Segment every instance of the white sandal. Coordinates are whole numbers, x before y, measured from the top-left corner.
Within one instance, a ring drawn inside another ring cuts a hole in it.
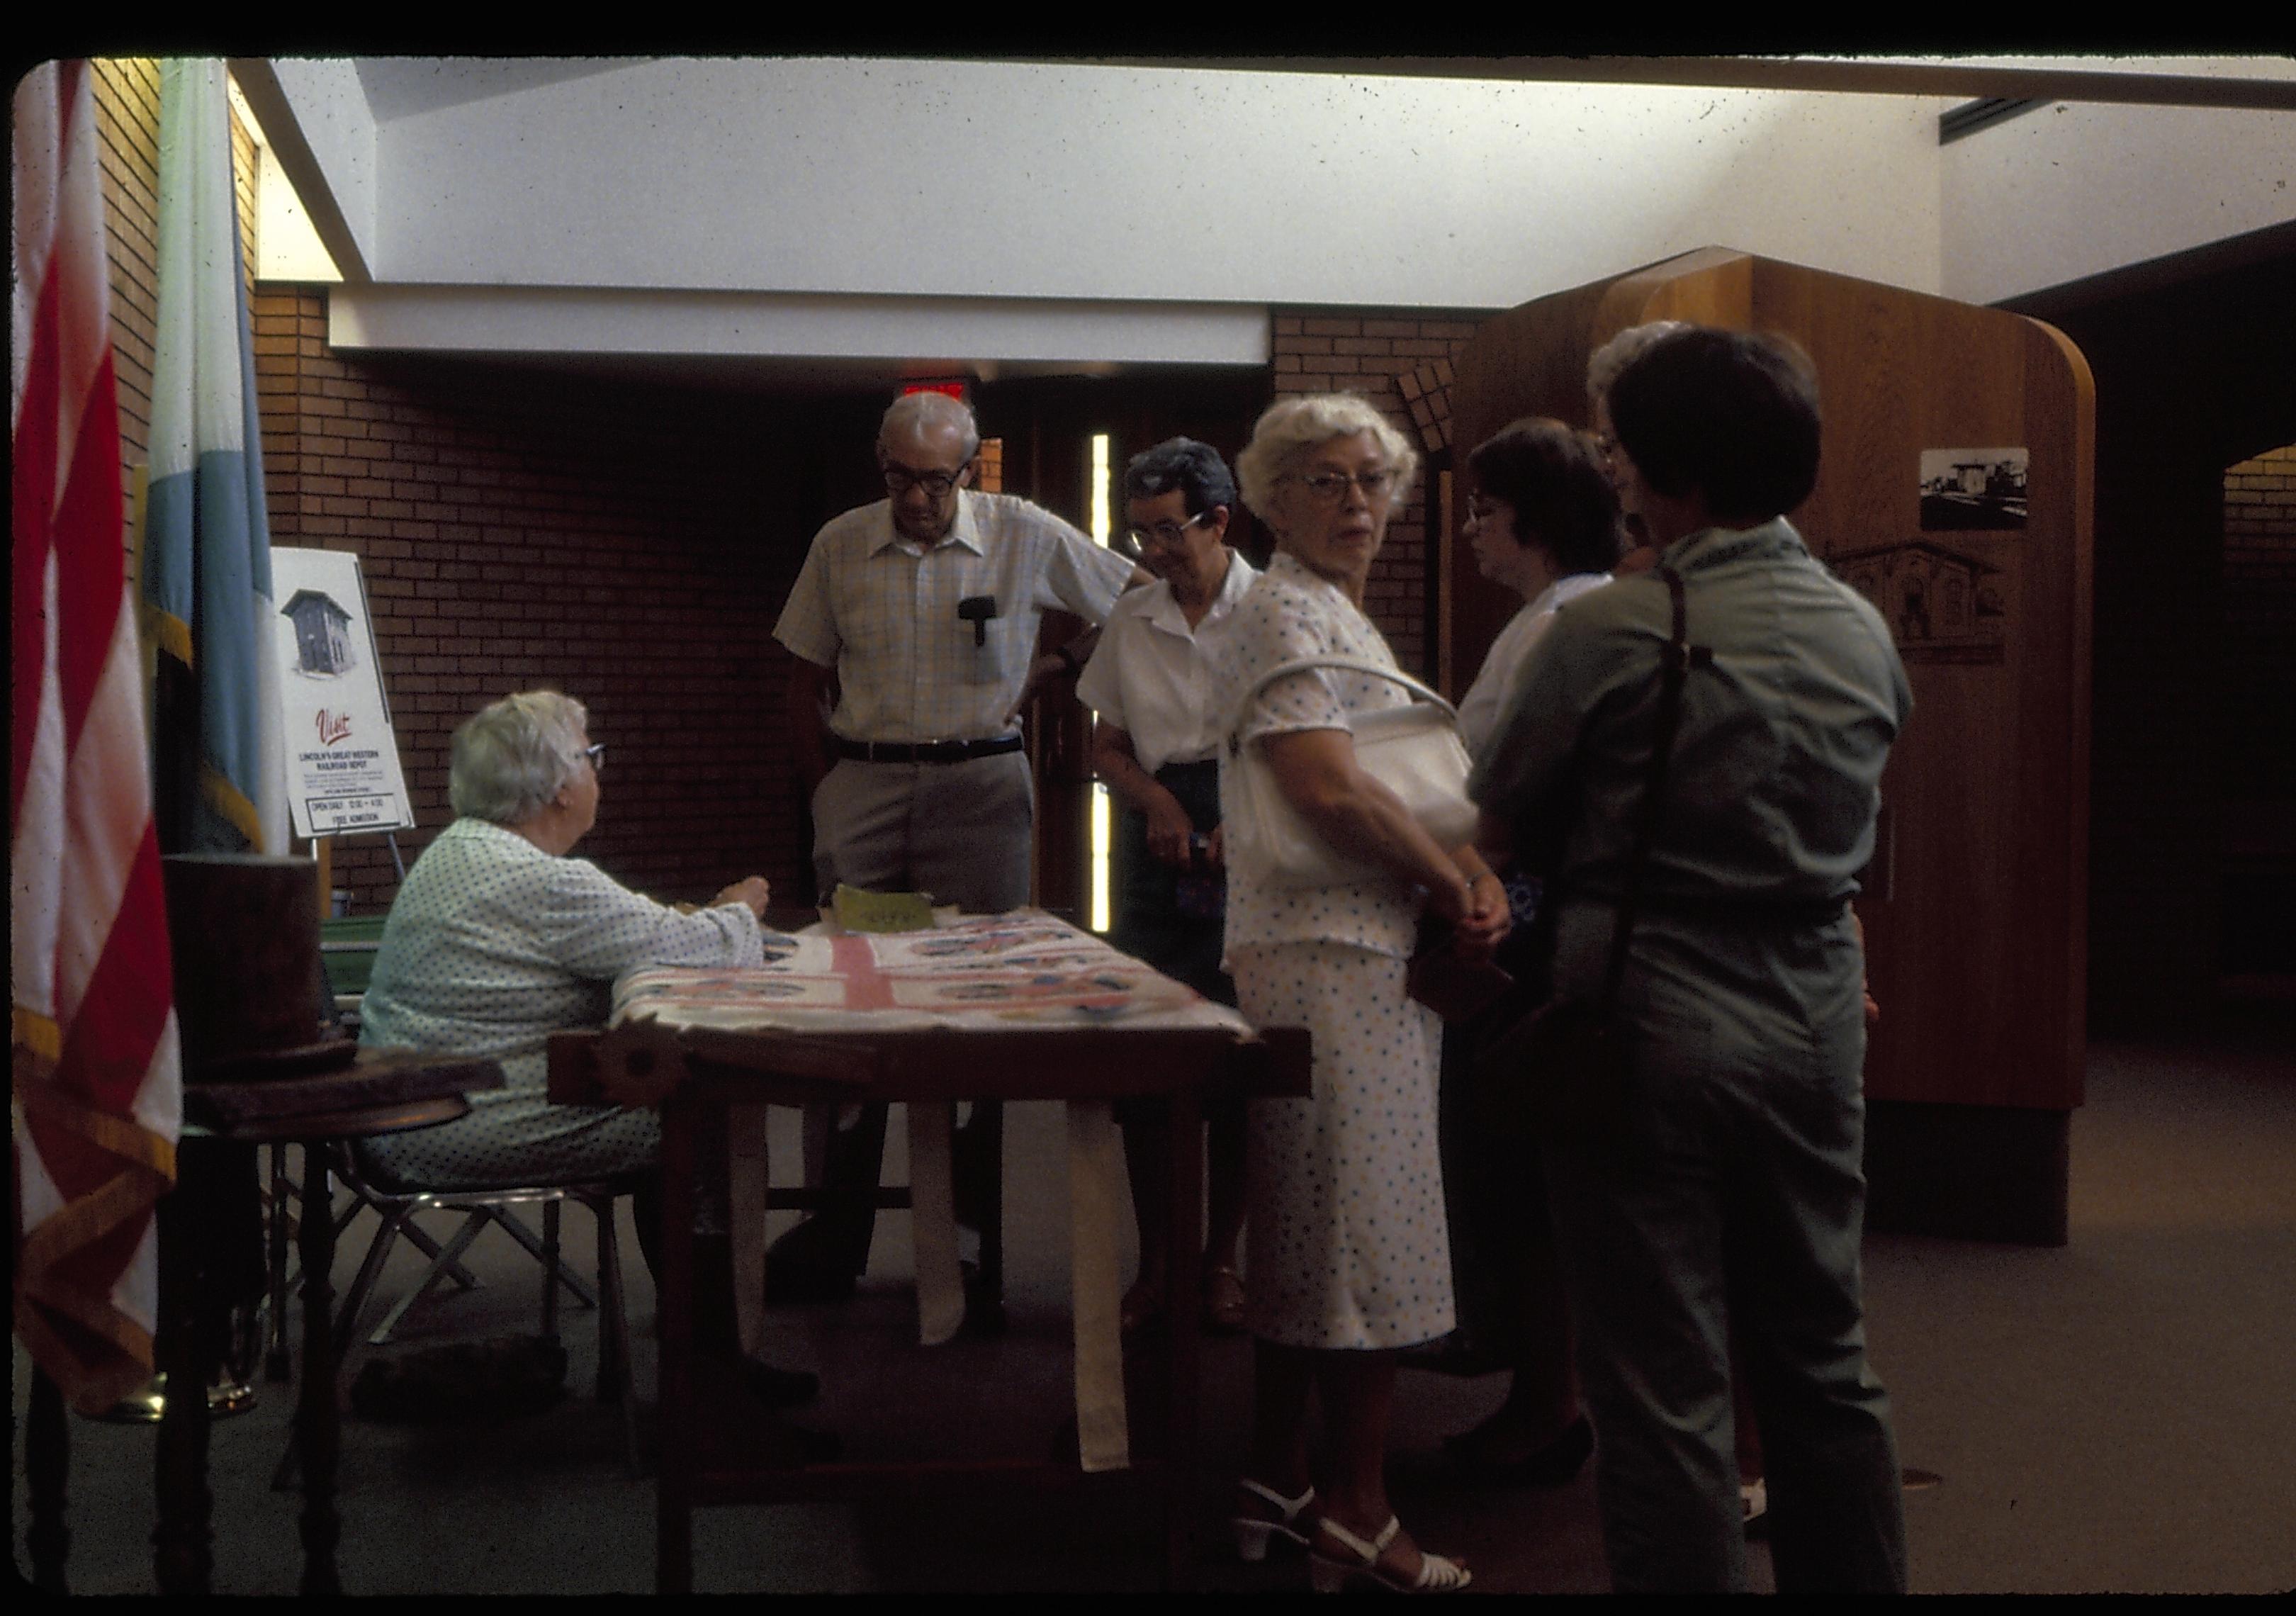
[[[1407,1594],[1439,1594],[1461,1591],[1470,1585],[1472,1574],[1460,1562],[1421,1550],[1422,1565],[1415,1579],[1409,1581],[1380,1565],[1379,1558],[1401,1533],[1400,1519],[1393,1515],[1374,1540],[1366,1542],[1324,1515],[1319,1523],[1323,1530],[1357,1558],[1353,1562],[1334,1559],[1311,1548],[1309,1554],[1310,1582],[1316,1593],[1343,1593],[1351,1582],[1361,1579],[1388,1591]]]
[[[1231,1521],[1238,1558],[1248,1563],[1259,1563],[1267,1558],[1272,1538],[1280,1538],[1299,1548],[1307,1548],[1309,1538],[1298,1524],[1315,1502],[1316,1495],[1312,1484],[1298,1498],[1287,1499],[1271,1489],[1248,1477],[1239,1481],[1241,1489],[1281,1512],[1281,1521],[1242,1514],[1233,1515]]]

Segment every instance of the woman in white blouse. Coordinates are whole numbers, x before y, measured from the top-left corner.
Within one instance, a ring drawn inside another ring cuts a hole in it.
[[[589,740],[583,705],[546,689],[506,696],[464,722],[453,735],[448,797],[458,816],[423,851],[392,903],[361,1011],[361,1043],[496,1058],[504,1069],[504,1087],[473,1095],[471,1113],[451,1123],[377,1138],[361,1147],[369,1167],[404,1185],[438,1190],[579,1183],[657,1169],[661,1130],[655,1112],[555,1105],[545,1097],[546,1040],[551,1032],[604,1024],[614,978],[640,964],[735,966],[761,964],[768,882],[754,875],[724,889],[707,907],[685,914],[627,890],[588,861],[567,857],[596,820],[605,748]],[[696,1239],[695,1323],[707,1347],[738,1360],[721,1169],[703,1173]],[[775,1406],[802,1399],[816,1389],[815,1376],[748,1364],[742,1377],[759,1399]],[[638,1192],[636,1226],[651,1267],[659,1256],[659,1176]]]
[[[1523,660],[1559,611],[1572,599],[1608,582],[1619,549],[1617,506],[1595,439],[1558,421],[1529,417],[1512,423],[1475,448],[1468,457],[1469,500],[1464,531],[1482,577],[1519,595],[1525,603],[1497,636],[1459,708],[1460,732],[1471,753],[1479,759],[1490,741]]]
[[[1157,581],[1123,595],[1111,613],[1077,693],[1095,712],[1094,766],[1120,801],[1114,860],[1119,884],[1111,943],[1221,1004],[1234,1004],[1234,986],[1222,967],[1225,887],[1217,757],[1225,714],[1216,698],[1204,645],[1259,574],[1225,542],[1237,499],[1233,473],[1211,446],[1181,437],[1157,445],[1131,459],[1124,474],[1128,548]],[[1240,1099],[1210,1108],[1209,1214],[1201,1291],[1205,1324],[1223,1332],[1242,1328],[1246,1300],[1235,1259],[1243,1218],[1242,1112]],[[1119,1104],[1139,1240],[1140,1274],[1121,1305],[1124,1329],[1138,1331],[1162,1315],[1167,1295],[1166,1230],[1155,1210],[1168,1171],[1168,1124],[1160,1102]]]
[[[1560,1485],[1573,1480],[1592,1451],[1593,1432],[1580,1405],[1570,1334],[1538,1165],[1538,1145],[1518,1110],[1470,1105],[1472,1053],[1484,1029],[1470,1021],[1447,1028],[1442,1083],[1442,1150],[1460,1326],[1442,1351],[1423,1360],[1426,1366],[1471,1374],[1510,1370],[1510,1397],[1488,1419],[1445,1444],[1454,1468],[1467,1479],[1488,1485]],[[1555,420],[1538,418],[1513,422],[1470,454],[1466,536],[1483,577],[1520,595],[1525,604],[1499,634],[1459,709],[1462,735],[1479,763],[1490,749],[1525,661],[1567,603],[1608,583],[1619,552],[1618,505],[1596,439]],[[1546,970],[1546,946],[1534,927],[1539,882],[1520,871],[1504,870],[1513,926],[1498,962],[1530,988]]]
[[[1311,1098],[1252,1100],[1248,1106],[1249,1323],[1255,1340],[1255,1407],[1250,1463],[1233,1522],[1239,1551],[1256,1560],[1277,1539],[1308,1547],[1317,1587],[1366,1582],[1406,1591],[1446,1592],[1467,1586],[1465,1567],[1417,1548],[1390,1507],[1382,1474],[1398,1349],[1447,1334],[1454,1320],[1437,1133],[1433,1018],[1406,997],[1406,971],[1423,907],[1451,923],[1465,950],[1487,955],[1506,927],[1505,891],[1472,847],[1440,847],[1357,760],[1350,719],[1408,700],[1390,680],[1329,668],[1261,680],[1298,659],[1335,655],[1394,666],[1392,652],[1362,610],[1368,573],[1418,463],[1409,442],[1362,398],[1328,395],[1283,400],[1264,414],[1238,463],[1244,500],[1277,534],[1276,554],[1220,636],[1214,655],[1235,711],[1235,746],[1258,749],[1284,800],[1337,850],[1377,869],[1367,880],[1301,890],[1278,885],[1259,848],[1231,837],[1226,948],[1242,1012],[1258,1026],[1306,1026],[1314,1047]],[[1310,1471],[1310,1401],[1319,1409],[1327,1439],[1320,1496]],[[1232,816],[1241,801],[1235,757],[1223,752],[1223,796]]]

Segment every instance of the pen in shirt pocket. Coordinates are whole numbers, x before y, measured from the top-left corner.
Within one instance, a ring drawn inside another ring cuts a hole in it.
[[[958,619],[972,623],[976,647],[985,645],[987,622],[1000,616],[996,597],[992,595],[973,595],[964,597],[958,602],[955,610]]]

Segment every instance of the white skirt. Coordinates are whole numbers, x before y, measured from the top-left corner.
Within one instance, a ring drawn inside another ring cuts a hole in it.
[[[1456,1315],[1436,1126],[1439,1021],[1406,995],[1406,961],[1340,944],[1309,943],[1236,947],[1230,959],[1241,1011],[1258,1027],[1306,1027],[1313,1038],[1313,1097],[1250,1100],[1247,1135],[1249,1323],[1253,1333],[1275,1343],[1315,1349],[1387,1349],[1429,1341],[1452,1331]]]

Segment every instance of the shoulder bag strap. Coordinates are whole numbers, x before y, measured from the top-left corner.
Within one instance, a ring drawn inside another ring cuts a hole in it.
[[[1635,840],[1618,908],[1611,947],[1598,1007],[1606,1018],[1615,1005],[1625,971],[1631,931],[1636,919],[1648,862],[1662,816],[1663,796],[1671,753],[1678,732],[1683,689],[1690,669],[1712,664],[1711,648],[1689,644],[1686,636],[1686,603],[1684,582],[1673,569],[1658,570],[1671,598],[1671,635],[1662,652],[1660,696],[1644,791]]]
[[[1453,704],[1426,685],[1398,670],[1366,659],[1334,656],[1296,659],[1278,665],[1257,678],[1238,704],[1236,720],[1230,725],[1227,744],[1232,757],[1240,746],[1238,734],[1244,710],[1259,693],[1275,681],[1299,673],[1331,668],[1385,679],[1403,687],[1416,699],[1433,704],[1456,723],[1457,713]]]

